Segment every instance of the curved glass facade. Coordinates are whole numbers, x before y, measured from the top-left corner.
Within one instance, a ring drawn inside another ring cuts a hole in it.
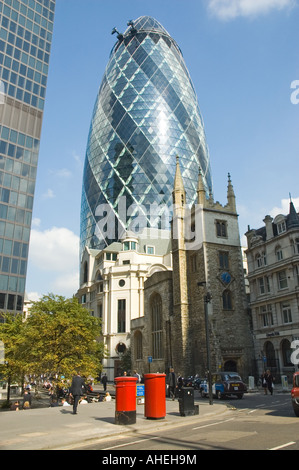
[[[212,189],[212,182],[209,157],[202,120],[195,91],[179,47],[163,27],[153,18],[144,16],[131,23],[124,34],[117,33],[118,40],[112,50],[94,108],[88,141],[83,180],[81,215],[81,253],[85,246],[102,249],[108,243],[119,238],[120,233],[118,229],[110,231],[106,227],[114,218],[128,229],[132,220],[149,227],[160,227],[157,218],[152,216],[151,207],[156,204],[155,214],[171,211],[173,186],[176,166],[176,156],[180,156],[180,165],[186,192],[187,203],[191,205],[195,201],[199,169],[203,175],[207,191]],[[97,224],[100,219],[107,222],[106,226],[102,223],[101,228]]]

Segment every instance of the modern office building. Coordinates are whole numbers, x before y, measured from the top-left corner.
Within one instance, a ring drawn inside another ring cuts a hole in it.
[[[186,202],[191,205],[195,200],[199,169],[202,173],[207,193],[213,191],[209,155],[197,97],[179,46],[158,21],[151,17],[143,16],[134,21],[130,21],[124,35],[115,30],[117,41],[112,50],[96,100],[88,140],[83,181],[81,215],[81,256],[86,245],[92,249],[104,248],[110,243],[121,239],[124,230],[142,231],[144,227],[170,229],[169,222],[171,218],[173,185],[176,167],[176,155],[180,156],[182,175],[186,191]]]
[[[0,93],[0,310],[22,311],[23,306],[33,203],[42,123],[54,20],[55,0],[0,0],[0,78],[1,82]]]

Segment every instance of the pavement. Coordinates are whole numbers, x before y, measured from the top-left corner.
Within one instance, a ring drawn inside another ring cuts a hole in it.
[[[34,400],[32,409],[17,411],[1,411],[0,416],[0,450],[73,450],[84,445],[90,445],[99,440],[114,436],[116,440],[120,435],[127,433],[143,433],[166,429],[169,426],[178,426],[190,423],[197,424],[214,416],[217,417],[230,411],[227,406],[216,401],[211,406],[208,400],[198,399],[194,393],[194,403],[199,405],[199,415],[181,416],[178,400],[166,399],[166,416],[161,419],[149,419],[144,416],[144,404],[136,404],[136,424],[122,425],[116,424],[115,415],[116,403],[114,398],[111,402],[102,402],[83,404],[78,405],[78,414],[72,415],[72,406],[66,407],[59,406],[54,408],[46,407],[34,408]]]

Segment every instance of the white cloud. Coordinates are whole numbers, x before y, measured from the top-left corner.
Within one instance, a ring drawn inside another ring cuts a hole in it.
[[[269,215],[271,215],[274,219],[277,215],[281,214],[285,215],[289,214],[290,204],[290,200],[288,199],[282,199],[281,202],[281,206],[279,207],[274,207],[274,208],[270,210]],[[295,208],[298,213],[299,203],[299,197],[295,198],[292,198],[292,201]]]
[[[295,7],[296,0],[208,0],[208,8],[211,13],[219,18],[223,20],[228,20],[233,19],[239,16],[244,17],[255,17],[262,14],[266,14],[274,10],[289,9]]]
[[[49,189],[42,195],[43,199],[51,199],[55,198],[55,195],[53,190],[51,189]]]
[[[79,284],[79,237],[67,228],[60,228],[54,227],[44,231],[33,228],[31,232],[29,258],[27,282],[28,288],[26,287],[28,298],[31,294],[35,297],[41,295],[38,293],[47,294],[50,292],[68,297],[73,295],[77,291]]]
[[[69,169],[65,168],[60,168],[62,169],[54,170],[56,171],[51,170],[50,173],[59,178],[66,179],[72,177],[72,173]]]

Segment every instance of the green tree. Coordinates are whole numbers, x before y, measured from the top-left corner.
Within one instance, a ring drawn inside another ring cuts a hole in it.
[[[24,353],[26,352],[26,348],[24,348],[24,322],[22,314],[2,313],[1,315],[2,323],[0,323],[0,339],[4,345],[4,363],[0,365],[0,376],[8,383],[7,394],[7,403],[10,399],[10,385],[14,382],[22,382],[25,373],[29,371],[27,362]]]
[[[61,296],[49,294],[33,304],[30,310],[30,315],[25,324],[24,340],[27,347],[27,357],[31,372],[37,374],[57,374],[69,378],[78,371],[83,375],[97,377],[102,368],[101,363],[104,353],[104,345],[99,341],[101,333],[101,325],[99,319],[92,317],[88,311],[74,298],[67,299]]]

